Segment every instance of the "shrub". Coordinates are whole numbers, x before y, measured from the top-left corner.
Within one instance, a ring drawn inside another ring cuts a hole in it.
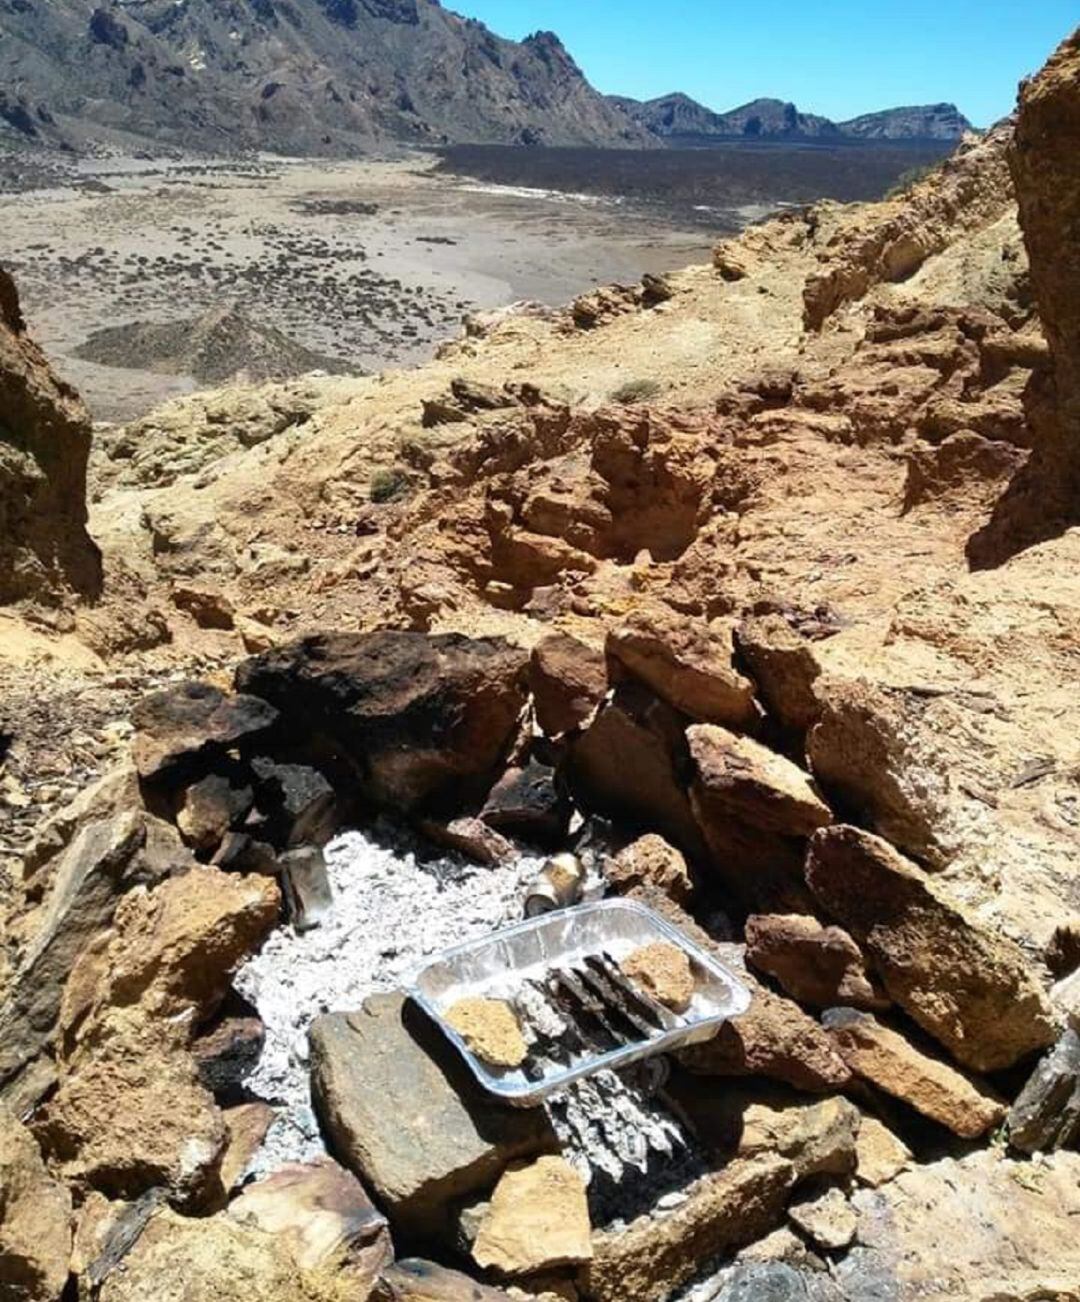
[[[619,403],[629,405],[650,400],[658,396],[662,390],[661,384],[657,380],[646,378],[639,378],[625,383],[614,390],[610,395],[610,400]]]
[[[379,470],[371,477],[369,493],[370,500],[374,503],[381,504],[396,500],[406,495],[409,490],[409,478],[404,470],[396,468]]]

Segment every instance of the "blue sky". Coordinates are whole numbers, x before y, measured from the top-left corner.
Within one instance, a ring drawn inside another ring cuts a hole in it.
[[[1080,23],[1078,0],[907,0],[889,5],[877,0],[657,0],[444,0],[448,8],[482,20],[500,34],[518,39],[539,27],[556,31],[599,90],[647,98],[680,89],[716,109],[728,109],[763,94],[793,100],[803,109],[839,119],[895,105],[953,101],[978,125],[986,126],[1012,110],[1019,78],[1037,69],[1060,40]]]

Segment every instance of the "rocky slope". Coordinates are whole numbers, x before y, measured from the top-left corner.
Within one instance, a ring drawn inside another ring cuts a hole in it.
[[[1075,686],[1080,668],[1080,532],[1056,516],[994,569],[971,570],[966,551],[1019,482],[1071,465],[1077,274],[1067,243],[1078,217],[1073,119],[1080,101],[1080,39],[1073,37],[1023,93],[1018,118],[894,201],[790,213],[717,248],[714,265],[591,292],[560,314],[508,311],[477,319],[426,368],[384,376],[232,390],[180,404],[97,452],[92,525],[107,559],[104,601],[78,614],[80,663],[62,663],[72,644],[24,635],[6,699],[4,811],[17,834],[0,971],[1,1265],[35,1299],[55,1301],[70,1279],[104,1299],[251,1297],[428,1302],[529,1298],[622,1302],[779,1296],[840,1301],[1076,1297],[1080,1113],[1080,833]],[[712,1040],[681,1053],[654,1096],[686,1125],[693,1162],[662,1195],[646,1183],[616,1213],[553,1150],[580,1157],[549,1115],[479,1100],[397,994],[328,1009],[284,1056],[305,1075],[331,1156],[240,1185],[275,1108],[243,1093],[264,1034],[257,1011],[229,990],[237,966],[287,917],[298,931],[327,906],[321,850],[337,825],[408,810],[414,830],[490,864],[526,845],[564,845],[572,809],[591,821],[593,855],[611,890],[650,903],[745,976],[751,1008]],[[88,700],[173,677],[134,707],[129,762],[70,806],[23,783],[58,730],[33,709],[77,683],[68,732],[89,727]],[[475,1275],[393,1255],[417,1249]]]
[[[635,121],[662,139],[686,137],[729,139],[828,140],[960,140],[973,126],[954,105],[913,106],[880,111],[838,123],[817,115],[802,113],[794,104],[775,99],[760,99],[726,112],[714,112],[685,94],[675,93],[643,102],[624,97],[611,97]]]
[[[27,336],[14,283],[0,268],[0,606],[25,601],[48,607],[62,606],[72,597],[95,598],[101,586],[100,556],[86,531],[86,472],[91,436],[89,416],[75,392],[54,375],[42,353]]]
[[[14,129],[42,136],[41,105],[63,137],[77,145],[88,133],[124,140],[135,137],[218,152],[256,147],[287,153],[333,153],[384,140],[434,143],[450,141],[641,146],[652,139],[591,88],[554,33],[540,32],[519,44],[501,39],[477,22],[461,18],[432,0],[261,0],[257,3],[143,0],[97,4],[94,0],[2,0],[0,18],[7,76],[21,90]]]

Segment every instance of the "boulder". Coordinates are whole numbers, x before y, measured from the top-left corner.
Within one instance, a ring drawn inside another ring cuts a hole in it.
[[[162,1207],[154,1212],[120,1263],[106,1275],[96,1293],[101,1302],[191,1302],[252,1302],[253,1298],[272,1299],[276,1302],[335,1302],[339,1281],[302,1272],[290,1257],[284,1242],[264,1231],[244,1225],[224,1213],[208,1218],[188,1219]],[[364,1302],[368,1295],[360,1288],[352,1295],[356,1302]]]
[[[690,789],[691,806],[697,828],[707,847],[707,857],[702,864],[702,884],[716,883],[730,898],[736,910],[751,913],[810,913],[813,909],[813,901],[803,879],[805,840],[768,833],[726,817],[712,806],[708,792],[695,781]]]
[[[844,1061],[857,1076],[964,1138],[975,1139],[1000,1123],[1006,1115],[1005,1105],[989,1088],[962,1075],[940,1058],[932,1057],[918,1049],[898,1032],[882,1025],[871,1015],[850,1009],[834,1009],[825,1014],[824,1023]]]
[[[763,1156],[748,1160],[736,1159],[721,1171],[706,1176],[686,1190],[686,1200],[659,1220],[645,1214],[625,1228],[594,1233],[592,1262],[583,1270],[584,1293],[596,1302],[660,1302],[678,1290],[701,1270],[702,1265],[759,1237],[780,1220],[795,1175],[789,1163],[775,1156]]]
[[[724,1076],[763,1076],[811,1093],[830,1093],[844,1088],[851,1081],[851,1071],[822,1027],[792,1002],[755,982],[750,978],[752,1001],[748,1011],[735,1020],[727,1022],[712,1040],[682,1050],[678,1056],[683,1065],[696,1074]]]
[[[199,1084],[193,1060],[184,1050],[161,1044],[155,1032],[144,1025],[115,1035],[78,1065],[62,1074],[58,1089],[35,1120],[33,1129],[54,1170],[80,1191],[95,1189],[112,1198],[135,1199],[156,1188],[164,1188],[175,1206],[202,1209],[220,1197],[220,1170],[229,1138],[224,1121],[210,1093]]]
[[[147,781],[175,781],[204,770],[214,761],[222,759],[231,748],[264,738],[277,722],[278,712],[264,701],[243,694],[230,696],[208,683],[188,682],[150,694],[137,704],[131,714],[136,733],[133,745],[133,756],[140,776]]]
[[[300,1269],[310,1271],[332,1267],[348,1274],[349,1287],[360,1297],[367,1297],[382,1271],[393,1262],[393,1249],[384,1217],[376,1210],[358,1180],[326,1156],[311,1163],[284,1165],[263,1181],[248,1185],[229,1206],[228,1215],[242,1224],[253,1226],[273,1236]]]
[[[279,920],[280,896],[276,885],[270,878],[222,873],[213,868],[198,867],[149,891],[138,889],[128,894],[117,909],[112,934],[84,954],[67,984],[61,1016],[64,1055],[69,1058],[84,1046],[102,1042],[110,1037],[115,1023],[123,1025],[132,1006],[161,1028],[162,1038],[186,1045],[192,1027],[208,1020],[225,998],[232,974],[243,960],[255,951]]]
[[[799,632],[779,613],[748,617],[734,631],[734,644],[740,658],[747,666],[757,685],[759,694],[768,713],[793,734],[801,737],[815,723],[820,712],[820,703],[814,691],[814,684],[821,674],[821,669],[811,641]]]
[[[806,880],[822,908],[845,927],[864,948],[889,996],[961,1063],[979,1072],[1006,1068],[1056,1039],[1055,1021],[1046,995],[1015,943],[981,929],[948,901],[933,880],[880,838],[848,825],[818,831],[812,839],[806,867]]]
[[[635,829],[658,832],[694,859],[703,855],[704,849],[684,785],[689,758],[684,735],[684,719],[638,684],[621,685],[572,748],[567,772],[577,805],[586,810],[624,821]]]
[[[140,853],[146,841],[146,823],[138,813],[124,812],[83,824],[52,864],[53,887],[42,909],[36,931],[14,977],[0,1015],[0,1082],[8,1079],[25,1066],[51,1038],[59,1013],[65,984],[80,953],[91,940],[109,926],[122,892],[140,868]]]
[[[697,725],[688,729],[687,738],[694,769],[695,806],[700,819],[740,822],[760,831],[788,837],[806,837],[832,822],[832,813],[815,788],[809,775],[789,760],[757,742],[714,725]]]
[[[693,892],[693,884],[685,857],[657,834],[647,834],[630,843],[605,862],[605,875],[612,889],[619,893],[625,893],[639,887],[648,886],[660,891],[676,904],[686,906]]]
[[[843,1005],[869,1010],[882,1010],[890,1003],[868,972],[863,954],[852,938],[840,927],[823,925],[814,916],[789,915],[752,915],[746,922],[747,963],[776,980],[785,992],[801,1003],[820,1009]]]
[[[27,335],[14,284],[7,273],[0,268],[0,607],[28,599],[51,606],[76,597],[97,597],[102,586],[101,554],[87,533],[86,474],[91,441],[91,417],[75,391],[54,374],[41,350]]]
[[[358,1013],[323,1015],[312,1024],[310,1040],[314,1105],[332,1153],[372,1189],[397,1226],[424,1237],[447,1228],[450,1202],[490,1188],[510,1161],[556,1150],[557,1140],[543,1109],[515,1109],[492,1104],[443,1037],[400,994],[370,997]]]
[[[56,1302],[67,1284],[72,1240],[72,1201],[70,1191],[50,1176],[32,1134],[11,1114],[0,1108],[0,1285],[13,1302]]]
[[[1080,1136],[1080,1034],[1070,1029],[1039,1064],[1009,1111],[1008,1120],[1009,1143],[1015,1148],[1027,1153],[1077,1146]]]
[[[595,711],[608,689],[606,666],[603,654],[567,633],[553,633],[543,637],[532,650],[529,666],[529,681],[538,723],[547,736],[555,737],[585,724]]]
[[[406,1259],[396,1263],[384,1271],[370,1302],[510,1302],[508,1295],[500,1290],[483,1286],[467,1276],[430,1262],[414,1259]]]
[[[745,728],[753,725],[758,717],[753,683],[733,668],[730,635],[719,633],[705,623],[678,615],[668,608],[652,607],[632,614],[625,623],[609,632],[605,649],[612,678],[629,675],[650,688],[657,696],[694,720]]]
[[[399,813],[429,806],[461,808],[472,795],[487,790],[518,729],[525,702],[525,654],[501,639],[470,639],[457,634],[434,635],[390,631],[377,633],[318,635],[259,656],[238,668],[236,679],[239,691],[255,693],[280,710],[286,726],[312,746],[336,751],[355,767],[364,796]]]
[[[472,1248],[473,1257],[480,1267],[493,1270],[503,1276],[523,1276],[559,1267],[583,1264],[592,1258],[591,1228],[585,1185],[580,1175],[560,1156],[544,1156],[527,1165],[517,1165],[505,1171],[496,1187]]]

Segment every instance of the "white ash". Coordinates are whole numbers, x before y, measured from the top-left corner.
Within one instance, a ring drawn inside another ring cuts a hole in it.
[[[480,869],[452,856],[424,863],[406,840],[380,829],[377,835],[353,831],[334,840],[325,851],[334,900],[332,911],[318,928],[298,935],[292,927],[281,927],[238,975],[235,986],[256,1005],[266,1028],[266,1042],[259,1064],[245,1084],[253,1092],[282,1108],[249,1174],[262,1175],[289,1161],[309,1161],[324,1150],[310,1102],[307,1035],[311,1020],[325,1012],[357,1009],[367,996],[407,985],[425,958],[447,948],[521,920],[526,887],[542,867],[542,860],[523,856],[507,866]]]
[[[527,855],[501,867],[478,868],[454,856],[423,860],[414,843],[382,827],[374,832],[351,832],[333,841],[325,851],[334,901],[332,910],[318,928],[302,933],[282,926],[237,976],[236,988],[256,1006],[267,1030],[261,1062],[246,1081],[249,1090],[279,1107],[278,1115],[248,1174],[258,1178],[289,1162],[311,1160],[325,1151],[310,1101],[307,1029],[314,1018],[325,1012],[357,1009],[368,995],[408,986],[423,961],[440,951],[521,921],[527,892],[544,861]],[[677,1121],[655,1096],[666,1075],[666,1061],[656,1059],[635,1065],[620,1076],[608,1071],[580,1082],[549,1100],[549,1112],[567,1158],[587,1182],[599,1223],[652,1205],[654,1197],[669,1190],[671,1173],[684,1169],[691,1150]],[[634,1209],[625,1197],[632,1189]]]

